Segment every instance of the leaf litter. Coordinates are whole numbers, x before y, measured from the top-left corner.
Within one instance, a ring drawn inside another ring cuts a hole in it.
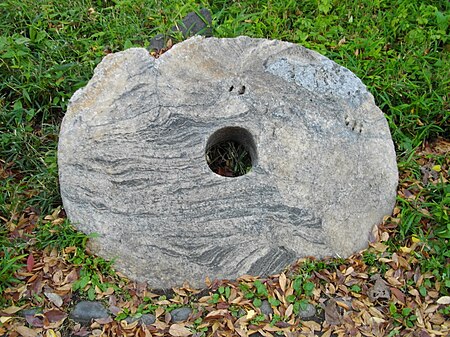
[[[120,275],[97,275],[98,285],[90,278],[75,291],[74,284],[82,280],[81,266],[70,262],[70,257],[77,252],[77,247],[35,249],[33,239],[29,239],[30,252],[23,259],[24,267],[14,275],[20,282],[6,289],[2,295],[8,306],[0,308],[0,333],[13,337],[58,336],[237,336],[421,336],[448,336],[450,332],[449,303],[448,286],[439,281],[433,273],[421,271],[418,254],[424,254],[425,243],[414,235],[403,240],[396,246],[389,243],[399,234],[401,211],[397,206],[391,216],[385,218],[382,224],[374,229],[369,248],[346,259],[325,259],[303,258],[280,274],[262,278],[246,275],[234,280],[205,280],[207,288],[200,290],[193,289],[188,285],[165,292],[149,289],[146,284],[133,282]],[[403,171],[398,191],[399,197],[409,200],[417,197],[426,177],[426,183],[448,182],[448,161],[438,166],[425,155],[448,148],[448,142],[442,140],[432,145],[426,144],[422,150],[418,165],[434,171],[437,175],[423,169],[421,178],[417,179],[408,171]],[[89,293],[92,299],[103,302],[109,309],[110,317],[93,321],[87,325],[78,324],[69,318],[71,308]],[[10,238],[30,238],[38,221],[36,212],[29,207],[23,214],[10,220],[2,218],[8,229]],[[187,321],[172,323],[170,311],[181,306],[194,309]],[[140,316],[149,312],[155,316],[154,324],[145,325],[138,320],[128,323],[126,317]],[[305,320],[298,313],[307,303],[316,307],[316,315]],[[45,217],[43,222],[63,223],[65,215],[58,210]],[[264,299],[269,302],[271,309],[269,313],[261,311]],[[426,218],[420,221],[424,229],[429,225]],[[24,310],[38,308],[35,312],[23,314]],[[426,214],[429,209],[420,209]]]

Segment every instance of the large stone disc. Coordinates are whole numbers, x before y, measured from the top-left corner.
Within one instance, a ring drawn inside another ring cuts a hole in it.
[[[186,280],[196,287],[202,287],[205,278],[233,279],[244,274],[265,275],[278,272],[301,256],[347,256],[366,247],[372,227],[393,211],[398,177],[394,147],[386,120],[364,85],[353,73],[321,55],[298,45],[279,41],[243,37],[228,39],[195,37],[176,45],[156,60],[145,49],[135,48],[106,56],[87,85],[73,95],[61,128],[58,155],[61,194],[68,217],[75,226],[86,233],[98,233],[94,246],[97,254],[114,260],[118,270],[139,281],[148,281],[151,287],[164,288],[180,285]],[[232,178],[212,173],[205,158],[207,149],[223,141],[232,141],[242,144],[251,155],[252,170],[247,174]]]

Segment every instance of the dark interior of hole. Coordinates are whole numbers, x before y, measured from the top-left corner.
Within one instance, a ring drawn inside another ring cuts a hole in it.
[[[212,171],[221,176],[232,177],[242,176],[250,171],[252,167],[252,159],[248,151],[245,146],[233,140],[218,143],[210,147],[206,152],[206,159],[209,166]]]

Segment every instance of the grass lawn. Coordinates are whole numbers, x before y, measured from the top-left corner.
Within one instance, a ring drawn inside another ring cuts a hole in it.
[[[0,336],[66,336],[77,335],[188,336],[245,336],[257,330],[261,335],[312,336],[444,336],[450,334],[450,188],[448,184],[450,164],[450,113],[448,97],[450,86],[449,38],[450,6],[448,0],[303,0],[182,1],[174,0],[1,0],[0,5]],[[400,178],[396,208],[374,234],[377,240],[366,250],[347,259],[302,260],[284,273],[262,279],[247,277],[234,281],[211,280],[208,289],[198,294],[187,286],[168,294],[155,293],[115,272],[109,263],[90,254],[86,246],[87,237],[73,229],[65,217],[58,190],[56,155],[59,127],[72,94],[87,83],[95,67],[106,54],[134,47],[148,47],[151,36],[168,31],[188,13],[204,7],[213,13],[213,35],[217,37],[251,36],[289,41],[317,51],[351,70],[366,84],[388,120],[396,148]],[[80,299],[98,300],[115,309],[110,318],[82,328],[66,317],[73,305]],[[180,307],[190,307],[194,311],[189,320],[174,324],[170,322],[170,311]],[[148,313],[155,315],[158,322],[148,326],[121,321],[128,316],[138,317]],[[298,315],[309,304],[315,305],[317,313],[313,319],[303,321]],[[37,321],[24,316],[22,309],[39,308]],[[273,313],[264,317],[260,308],[268,300]],[[374,286],[381,286],[388,296],[373,297]]]

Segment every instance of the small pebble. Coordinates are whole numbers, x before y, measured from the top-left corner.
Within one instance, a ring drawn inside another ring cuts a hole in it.
[[[109,315],[108,311],[105,308],[102,303],[93,301],[82,301],[77,303],[71,313],[70,317],[75,321],[79,323],[90,323],[92,319],[107,318]]]
[[[172,322],[176,323],[177,322],[181,322],[187,320],[187,319],[192,312],[192,309],[187,307],[183,307],[181,308],[177,308],[170,312],[172,318]]]
[[[153,324],[156,320],[156,317],[154,315],[150,314],[144,314],[140,319],[141,324],[145,325],[149,325]]]
[[[261,313],[267,316],[271,316],[269,315],[273,314],[273,310],[270,304],[267,300],[263,300],[265,301],[262,301],[261,308],[260,306]]]
[[[311,318],[311,317],[315,316],[316,312],[316,310],[315,306],[309,303],[306,306],[306,308],[304,310],[300,309],[298,316],[303,319]]]
[[[140,317],[128,317],[124,320],[129,324],[130,324],[138,320],[139,320],[141,324],[145,325],[149,325],[153,324],[156,320],[156,318],[154,315],[150,314],[144,314]]]
[[[38,307],[34,307],[34,308],[25,309],[20,312],[22,316],[26,317],[27,316],[33,316],[37,314],[42,312],[42,308]]]

